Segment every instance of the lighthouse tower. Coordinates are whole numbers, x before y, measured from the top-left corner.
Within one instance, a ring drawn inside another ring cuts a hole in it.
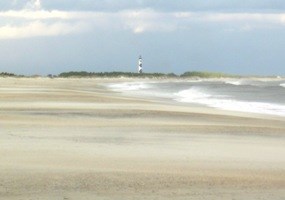
[[[138,73],[143,73],[142,62],[142,56],[140,56],[138,62]]]

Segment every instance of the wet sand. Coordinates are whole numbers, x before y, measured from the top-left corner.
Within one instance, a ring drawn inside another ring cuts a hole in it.
[[[197,107],[169,104],[155,100],[147,100],[123,96],[119,93],[108,91],[100,83],[123,80],[93,79],[26,79],[0,78],[0,199],[24,200],[47,199],[176,199],[284,199],[285,193],[285,118],[215,110],[210,108]]]

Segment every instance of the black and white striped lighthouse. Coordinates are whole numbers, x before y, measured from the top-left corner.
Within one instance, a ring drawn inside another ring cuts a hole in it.
[[[143,73],[142,60],[142,56],[139,56],[138,63],[138,73]]]

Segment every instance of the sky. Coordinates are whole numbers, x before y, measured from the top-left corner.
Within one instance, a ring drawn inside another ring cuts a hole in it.
[[[144,71],[149,72],[175,73],[180,74],[186,71],[210,71],[246,75],[285,75],[285,0],[157,0],[0,0],[0,72],[7,72],[26,75],[38,75],[57,74],[68,71],[87,71],[92,72],[115,71],[137,72],[137,58],[142,54]]]

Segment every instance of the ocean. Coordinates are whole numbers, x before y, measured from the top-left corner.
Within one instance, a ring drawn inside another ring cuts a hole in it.
[[[114,91],[121,92],[125,95],[138,96],[148,98],[154,98],[179,103],[187,104],[191,105],[195,104],[225,110],[244,112],[281,116],[285,116],[285,79],[253,79],[249,78],[247,79],[215,79],[187,80],[165,81],[148,81],[126,82],[112,84],[108,84],[108,87]]]

